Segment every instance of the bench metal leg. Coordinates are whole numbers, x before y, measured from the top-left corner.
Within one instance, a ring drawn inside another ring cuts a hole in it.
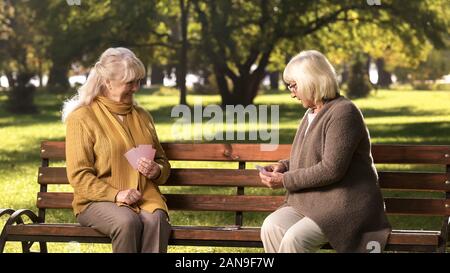
[[[448,238],[448,231],[449,217],[444,217],[441,229],[439,246],[438,247],[437,252],[441,253],[445,253],[446,251],[447,244]]]

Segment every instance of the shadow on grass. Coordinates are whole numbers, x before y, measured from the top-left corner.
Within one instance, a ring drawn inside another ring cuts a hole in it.
[[[410,116],[433,116],[435,113],[432,111],[428,111],[420,110],[414,107],[402,107],[398,108],[379,109],[373,108],[362,108],[361,110],[365,118],[386,117]]]
[[[450,128],[450,124],[446,122],[427,122],[425,123],[417,123],[409,124],[411,123],[388,125],[390,124],[382,125],[373,125],[369,126],[370,133],[372,138],[384,138],[388,139],[392,138],[393,140],[382,141],[384,143],[402,143],[403,145],[401,138],[408,139],[419,139],[417,140],[408,140],[408,143],[427,144],[444,144],[449,145]]]
[[[5,102],[0,102],[0,127],[17,126],[24,126],[36,124],[47,124],[57,122],[61,120],[61,112],[60,114],[63,98],[58,99],[59,96],[55,95],[38,94],[35,99],[38,109],[37,113],[33,114],[14,114],[6,111],[6,107]]]
[[[0,148],[0,155],[1,153],[0,161],[0,165],[12,166],[30,163],[40,165],[40,146],[42,141],[64,141],[64,138],[40,139],[34,138],[27,142],[27,145],[21,150],[7,150],[3,148]]]

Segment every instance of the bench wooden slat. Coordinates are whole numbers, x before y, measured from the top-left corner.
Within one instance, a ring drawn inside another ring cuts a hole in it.
[[[67,176],[67,172],[65,167],[40,167],[38,173],[38,183],[41,184],[69,184],[69,182]]]
[[[258,170],[220,169],[172,169],[170,177],[165,185],[168,186],[229,186],[252,187],[264,187],[260,180],[258,173]]]
[[[288,157],[292,146],[288,144],[282,144],[278,145],[277,149],[273,151],[261,151],[261,147],[260,144],[234,144],[230,145],[218,144],[209,144],[205,143],[200,145],[196,144],[192,144],[162,143],[163,148],[168,158],[172,160],[178,160],[221,161],[276,161]],[[231,151],[231,153],[227,153],[227,151]]]
[[[164,186],[217,186],[250,187],[264,187],[259,178],[257,170],[219,169],[172,169],[170,178]],[[445,173],[430,173],[408,172],[379,172],[380,182],[380,187],[387,189],[415,190],[434,191],[450,191],[450,177]],[[39,167],[38,183],[42,184],[69,184],[65,167]]]
[[[251,196],[245,195],[241,196],[223,195],[208,195],[186,194],[166,194],[167,202],[169,209],[174,210],[201,211],[236,211],[259,212],[271,212],[278,208],[284,201],[284,196]],[[411,215],[420,215],[439,216],[450,215],[450,200],[440,199],[423,199],[401,198],[385,198],[386,210],[388,214]],[[61,208],[70,209],[73,197],[73,193],[38,193],[37,208]]]
[[[170,143],[162,143],[164,149],[167,155],[170,160],[214,161],[275,161],[289,157],[291,146],[290,144],[280,144],[276,151],[261,151],[259,144],[234,144],[227,146],[223,144],[202,144]],[[371,146],[375,163],[397,163],[426,164],[437,164],[450,165],[450,146],[444,145],[389,145],[375,144]],[[41,143],[41,158],[61,160],[65,158],[65,142],[55,142],[50,141]],[[230,150],[229,147],[232,147],[230,155],[225,155],[225,151]]]
[[[418,172],[404,172],[382,171],[378,171],[379,179],[379,183],[381,188],[386,189],[393,189],[400,190],[398,189],[411,190],[436,191],[443,191],[450,192],[450,175],[446,173]]]
[[[62,209],[71,209],[72,207],[73,193],[65,192],[64,193],[60,192],[38,192],[37,197],[37,208]]]
[[[165,185],[166,186],[227,186],[258,187],[265,187],[260,181],[257,170],[222,169],[172,169],[170,177]],[[62,167],[39,167],[38,183],[43,184],[69,184],[67,177],[66,168]]]
[[[375,163],[401,163],[424,164],[441,164],[446,165],[450,164],[450,146],[446,145],[386,145],[379,144],[375,145],[372,145],[372,153]]]
[[[58,160],[62,160],[65,159],[65,142],[63,141],[43,141],[45,142],[41,142],[41,146],[40,155],[42,159]]]
[[[212,211],[237,211],[260,212],[271,212],[277,209],[284,201],[284,196],[240,196],[218,195],[199,195],[177,194],[166,194],[167,204],[170,209],[175,210]]]
[[[291,145],[289,144],[280,144],[275,151],[261,151],[261,148],[259,144],[234,144],[230,145],[220,144],[207,144],[169,143],[162,143],[163,148],[167,156],[171,160],[181,160],[204,161],[276,161],[282,158],[287,158],[289,154]],[[50,141],[41,143],[41,158],[54,159],[65,159],[65,142],[52,142]]]
[[[386,209],[387,214],[406,215],[417,215],[440,216],[446,216],[450,215],[450,200],[442,199],[434,199],[398,198],[384,198]]]
[[[218,195],[202,195],[180,194],[165,194],[165,195],[169,209],[174,210],[212,211],[242,211],[265,212],[273,211],[284,201],[284,196],[240,196]],[[72,208],[71,203],[73,199],[73,193],[63,193],[57,192],[46,193],[40,192],[38,195],[37,207],[54,209],[61,208],[68,209]]]
[[[237,229],[228,227],[183,226],[174,226],[171,238],[173,240],[201,240],[222,241],[220,240],[233,241],[260,242],[260,228],[241,228]],[[83,227],[78,224],[29,224],[25,225],[16,225],[7,227],[9,236],[44,236],[51,237],[53,236],[76,237],[107,238],[106,236],[92,228],[88,227]],[[439,232],[433,231],[412,232],[404,231],[398,231],[394,230],[391,234],[388,240],[388,244],[397,245],[426,245],[437,246],[439,241]]]

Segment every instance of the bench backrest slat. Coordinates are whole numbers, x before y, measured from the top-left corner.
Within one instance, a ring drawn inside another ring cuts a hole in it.
[[[372,146],[372,153],[375,163],[396,163],[427,164],[435,164],[450,165],[450,146],[446,145],[382,145],[378,144]]]
[[[259,144],[192,144],[162,143],[164,149],[169,159],[174,160],[213,161],[275,161],[289,157],[291,145],[287,144],[281,144],[276,151],[261,151]],[[438,145],[372,145],[372,152],[375,163],[391,163],[434,164],[450,165],[450,146]],[[56,160],[61,160],[65,159],[65,142],[43,142],[41,145],[41,158]]]
[[[264,187],[259,178],[257,170],[219,169],[172,169],[170,178],[165,186],[212,186],[245,187]],[[450,179],[449,174],[441,173],[400,172],[386,171],[379,171],[379,178],[380,187],[387,189],[410,190],[443,191],[450,191]],[[69,184],[65,167],[41,167],[39,170],[38,182],[41,184]]]

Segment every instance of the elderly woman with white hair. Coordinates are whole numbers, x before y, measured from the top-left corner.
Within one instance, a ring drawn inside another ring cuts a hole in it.
[[[314,252],[327,242],[338,252],[367,252],[384,249],[391,230],[385,211],[376,171],[371,153],[370,137],[361,112],[351,101],[340,95],[334,69],[324,55],[317,51],[311,50],[302,52],[291,60],[286,67],[283,76],[292,97],[300,101],[307,110],[294,138],[289,159],[264,167],[268,172],[260,172],[261,182],[271,188],[285,188],[287,192],[285,202],[282,206],[266,218],[260,230],[265,252]]]
[[[139,90],[140,82],[145,76],[145,69],[142,63],[133,52],[125,48],[109,48],[102,55],[90,72],[86,82],[78,91],[78,95],[66,102],[63,108],[63,119],[66,123],[66,155],[68,180],[74,189],[73,210],[81,225],[91,227],[109,236],[112,241],[113,252],[137,253],[142,252],[166,252],[171,229],[168,219],[168,208],[158,186],[165,183],[169,175],[170,165],[159,142],[152,117],[147,111],[137,105],[132,95]],[[140,158],[136,171],[123,155],[131,149],[140,145],[152,145],[156,150],[154,160]]]

